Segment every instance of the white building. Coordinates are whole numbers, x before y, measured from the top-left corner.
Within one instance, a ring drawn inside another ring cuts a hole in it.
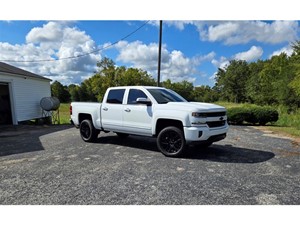
[[[50,97],[51,95],[50,79],[44,77],[21,69],[2,62],[0,62],[0,124],[12,124],[17,125],[19,122],[41,118],[43,117],[43,113],[40,104],[40,100],[44,97]]]

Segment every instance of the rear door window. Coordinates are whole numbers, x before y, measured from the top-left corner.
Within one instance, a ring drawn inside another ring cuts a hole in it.
[[[116,90],[112,89],[114,90],[110,90],[108,94],[107,101],[106,101],[107,103],[116,104],[122,104],[125,91],[125,89],[114,89]]]

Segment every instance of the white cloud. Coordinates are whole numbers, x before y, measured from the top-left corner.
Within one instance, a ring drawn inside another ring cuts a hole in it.
[[[64,32],[61,24],[57,22],[47,22],[49,23],[43,25],[43,27],[36,27],[32,29],[31,30],[26,36],[26,42],[29,43],[38,43],[36,44],[47,42],[57,43],[62,41],[63,39]]]
[[[285,53],[289,56],[291,56],[293,52],[293,48],[292,50],[291,46],[288,46],[284,47],[278,50],[273,52],[269,57],[270,58],[273,56],[280,55],[281,53]]]
[[[275,44],[294,41],[297,39],[297,33],[299,25],[297,21],[281,21],[277,20],[272,22],[254,21],[177,21],[167,22],[167,24],[176,26],[179,30],[183,30],[187,24],[191,24],[196,26],[202,41],[218,42],[222,42],[227,45],[243,44],[248,43],[252,41],[256,41],[266,43]]]
[[[211,62],[216,68],[220,68],[224,69],[228,64],[229,66],[229,61],[226,57],[222,56],[219,60],[215,59],[214,58]]]
[[[261,47],[253,46],[248,50],[248,51],[235,54],[234,58],[238,60],[244,60],[248,62],[254,61],[258,59],[262,56],[263,52],[263,49]]]
[[[200,75],[200,73],[197,69],[201,62],[207,60],[211,60],[215,55],[214,51],[206,55],[189,58],[187,57],[180,51],[175,50],[171,52],[168,51],[166,45],[162,45],[162,50],[161,73],[162,80],[171,79],[172,82],[179,82],[185,80],[190,82],[194,82],[196,78],[192,77],[196,75]],[[126,63],[130,64],[136,68],[140,68],[147,71],[151,74],[156,78],[157,71],[158,49],[158,43],[151,43],[147,45],[139,41],[129,43],[126,41],[122,41],[117,44],[116,47],[119,51],[119,54],[116,60]]]
[[[259,21],[239,21],[235,22],[224,22],[217,25],[212,25],[206,30],[202,30],[201,36],[202,40],[205,40],[213,42],[216,41],[221,41],[228,45],[241,44],[249,43],[251,41],[256,41],[266,43],[274,44],[293,41],[297,38],[298,22],[294,21],[275,21],[270,23]]]
[[[7,62],[16,66],[35,73],[46,76],[53,80],[57,80],[65,84],[76,83],[80,83],[87,74],[92,75],[95,70],[97,61],[101,60],[101,55],[97,52],[81,57],[77,57],[77,56],[97,50],[97,44],[84,32],[75,27],[69,27],[70,23],[64,22],[49,22],[40,27],[34,27],[26,36],[26,43],[22,45],[5,43],[0,43],[1,58],[4,60],[27,61],[50,60],[37,63],[38,62]],[[78,58],[65,59],[69,57],[76,57]]]

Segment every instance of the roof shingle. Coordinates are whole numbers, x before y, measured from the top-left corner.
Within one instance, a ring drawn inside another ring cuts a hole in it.
[[[35,74],[30,72],[13,66],[2,62],[0,62],[0,72],[11,73],[9,74],[23,75],[29,77],[41,79],[47,80],[51,81],[52,80],[45,77]]]

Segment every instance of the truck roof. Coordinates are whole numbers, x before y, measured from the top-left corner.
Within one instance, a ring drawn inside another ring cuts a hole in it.
[[[153,89],[166,89],[164,87],[152,86],[119,86],[115,87],[111,87],[108,89],[112,89],[125,88],[138,88]]]

